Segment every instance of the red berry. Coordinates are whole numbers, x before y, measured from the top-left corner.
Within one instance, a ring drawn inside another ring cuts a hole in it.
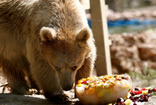
[[[82,84],[87,84],[87,81],[83,81]]]
[[[145,100],[141,98],[140,97],[138,101],[141,102],[143,102]]]
[[[135,94],[132,90],[130,93],[133,97]]]
[[[123,102],[125,100],[123,98],[119,98],[118,97],[117,102]]]
[[[144,101],[148,102],[146,101],[148,101],[148,96],[144,96]]]
[[[142,92],[142,90],[138,91],[134,91],[135,94],[141,94]]]
[[[153,88],[153,92],[156,92],[156,88]]]
[[[129,99],[133,101],[134,103],[135,101],[135,100],[133,96],[130,96]]]
[[[117,105],[121,105],[119,101],[117,104]]]
[[[121,105],[125,105],[125,104],[122,100],[120,103]]]
[[[141,95],[140,98],[143,99],[144,99],[144,95]]]
[[[150,93],[154,90],[150,88],[149,90],[148,88],[148,93]]]
[[[126,80],[130,79],[126,76],[122,76],[121,78]]]

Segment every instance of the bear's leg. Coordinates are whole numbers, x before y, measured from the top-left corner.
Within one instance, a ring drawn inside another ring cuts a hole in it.
[[[78,80],[83,78],[87,78],[87,77],[91,76],[91,75],[93,71],[93,67],[94,61],[91,59],[89,58],[85,60],[84,63],[81,68],[77,71],[76,76],[76,82],[75,80],[76,84]]]
[[[32,76],[32,72],[31,74],[30,69],[27,69],[26,72],[26,74],[28,78],[29,84],[32,89],[36,89],[38,91],[32,92],[35,93],[40,94],[40,91],[38,86],[37,86],[36,82]]]
[[[76,84],[79,79],[86,78],[90,76],[91,76],[92,72],[93,72],[93,68],[94,60],[93,60],[89,58],[84,61],[84,65],[78,70],[76,75],[75,84],[76,86]],[[76,89],[75,91],[75,99],[77,97],[76,94]],[[73,88],[75,89],[77,88]]]
[[[25,79],[25,77],[24,73],[20,67],[18,66],[20,65],[12,65],[9,63],[7,64],[4,66],[3,66],[2,70],[3,68],[3,73],[4,75],[7,79],[8,83],[11,88],[11,92],[17,94],[29,94],[29,88]]]
[[[60,84],[56,71],[53,70],[47,63],[40,61],[41,62],[36,62],[36,66],[35,64],[30,66],[32,67],[31,68],[33,76],[35,79],[35,80],[37,83],[40,89],[42,89],[46,98],[50,101],[55,102],[64,102],[69,101],[68,98],[68,96],[67,95],[63,93],[63,90],[61,86],[60,85]]]
[[[65,94],[64,94],[62,89],[58,80],[58,78],[55,72],[51,73],[49,71],[49,74],[46,74],[46,79],[45,77],[43,82],[43,80],[40,80],[41,85],[42,83],[42,88],[44,92],[45,97],[50,101],[55,102],[64,102],[69,101],[68,98],[69,97]]]

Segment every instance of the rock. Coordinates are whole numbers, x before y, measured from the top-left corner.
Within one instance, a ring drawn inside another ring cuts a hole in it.
[[[137,72],[141,71],[146,62],[149,68],[151,68],[156,69],[156,38],[155,31],[151,32],[147,32],[149,31],[145,32],[137,33],[132,33],[120,35],[110,35],[110,39],[112,40],[112,45],[110,46],[111,58],[112,65],[113,71],[113,73],[123,73],[128,72],[134,70]]]
[[[140,44],[138,47],[138,51],[140,59],[144,61],[149,61],[147,60],[151,61],[156,62],[156,46],[151,44]]]

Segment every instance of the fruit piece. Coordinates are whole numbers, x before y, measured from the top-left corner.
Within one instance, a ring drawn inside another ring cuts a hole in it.
[[[123,98],[119,98],[118,97],[117,102],[123,102],[125,100]]]
[[[120,102],[120,105],[125,105],[125,103],[124,102]]]
[[[142,93],[143,95],[148,94],[148,90],[143,90]]]
[[[135,94],[141,94],[142,92],[142,90],[138,91],[134,91]]]
[[[129,96],[131,97],[128,99],[130,99],[134,102],[135,102],[135,98],[133,96]]]
[[[145,100],[141,98],[140,97],[138,101],[141,102],[143,102]]]
[[[125,102],[124,101],[125,105],[129,105],[133,102],[129,99],[128,98]]]
[[[150,93],[154,90],[150,88],[149,90],[148,88],[148,93]]]
[[[130,93],[133,97],[135,95],[134,91],[131,91]]]
[[[85,85],[83,84],[78,84],[75,86],[79,87],[83,87]]]
[[[144,89],[148,89],[146,90],[151,89],[151,87],[147,87]]]
[[[99,104],[99,105],[103,104],[107,104],[111,102],[115,102],[119,96],[120,97],[124,98],[129,96],[126,95],[130,92],[132,82],[131,81],[129,76],[119,75],[104,75],[106,76],[94,77],[90,77],[85,79],[85,78],[81,81],[79,83],[84,85],[78,85],[77,83],[76,89],[83,88],[84,90],[83,94],[80,94],[78,89],[76,92],[76,93],[80,101],[81,102],[86,105],[87,104]],[[118,105],[125,105],[123,98],[122,101],[119,102]],[[77,87],[78,86],[80,87]]]
[[[85,90],[89,89],[89,86],[87,84],[85,87]]]
[[[149,97],[146,95],[144,97],[144,101],[147,102]]]
[[[95,88],[89,88],[86,93],[88,95],[94,94],[95,92]]]
[[[144,95],[141,95],[140,98],[143,99],[144,99]]]
[[[80,79],[77,83],[77,84],[81,84],[82,81]]]
[[[85,80],[92,80],[93,78],[94,77],[89,77]]]
[[[100,83],[96,85],[96,92],[98,92],[102,90],[103,88],[103,83]]]
[[[80,80],[78,80],[77,84],[81,84],[85,79],[84,78]]]
[[[131,85],[127,84],[122,88],[125,89],[128,87],[131,87],[129,86]]]
[[[156,92],[156,88],[153,88],[153,92]]]
[[[120,78],[128,80],[129,78],[127,76],[123,76]]]
[[[114,75],[109,75],[108,78],[114,78]]]
[[[87,84],[89,82],[86,80],[81,82],[83,83],[81,84]]]
[[[94,83],[89,83],[89,85],[88,83],[89,87],[94,87],[95,86]]]

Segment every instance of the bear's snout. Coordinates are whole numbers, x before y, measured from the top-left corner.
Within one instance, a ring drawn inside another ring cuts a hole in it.
[[[70,71],[68,72],[64,70],[64,72],[58,72],[58,76],[60,81],[60,86],[61,84],[62,89],[66,91],[72,89],[73,87],[73,86],[75,79],[75,73],[74,73]]]
[[[68,85],[63,87],[62,86],[63,90],[67,91],[72,89],[73,87],[73,83],[72,85]]]

